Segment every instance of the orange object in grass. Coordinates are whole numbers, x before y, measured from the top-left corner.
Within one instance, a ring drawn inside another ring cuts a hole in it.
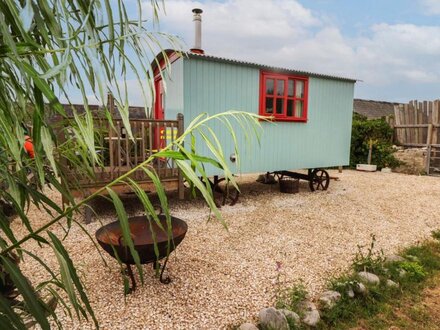
[[[30,157],[30,158],[34,158],[35,154],[34,153],[34,149],[33,145],[32,140],[29,135],[25,135],[25,138],[24,147],[26,151]]]

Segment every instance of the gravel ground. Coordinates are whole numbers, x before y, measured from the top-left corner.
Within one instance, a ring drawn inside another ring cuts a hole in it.
[[[277,288],[290,286],[301,279],[311,293],[316,294],[331,276],[346,269],[357,250],[357,244],[367,244],[371,241],[370,234],[376,234],[378,247],[388,254],[429,236],[431,231],[440,228],[440,178],[394,174],[331,171],[331,176],[337,176],[341,180],[331,182],[328,191],[311,193],[306,182],[301,182],[299,194],[280,194],[277,185],[264,185],[255,182],[256,176],[244,176],[239,179],[243,193],[237,205],[222,207],[222,213],[228,224],[228,232],[216,221],[207,222],[209,211],[200,200],[180,201],[172,198],[172,214],[187,221],[189,229],[186,237],[169,261],[168,268],[172,283],[164,286],[155,277],[151,265],[145,265],[145,284],[124,300],[122,284],[118,265],[110,256],[103,255],[108,267],[103,262],[93,244],[78,227],[74,226],[65,242],[84,279],[94,309],[103,329],[207,329],[228,328],[246,321],[254,320],[259,310],[274,303]],[[92,236],[102,223],[114,221],[116,217],[110,206],[102,201],[95,204],[98,213],[97,221],[84,226]],[[51,250],[29,242],[27,248],[38,252],[53,270],[58,268]],[[33,281],[41,280],[45,274],[28,258],[20,265]],[[48,219],[39,210],[31,209],[29,215],[35,227]],[[91,328],[90,324],[71,320],[65,316],[65,328],[86,329]],[[132,200],[125,200],[130,215],[141,214],[141,207]],[[276,262],[282,263],[278,285]],[[58,226],[52,230],[61,235],[63,229]],[[15,230],[25,232],[16,221]],[[53,194],[52,199],[59,201],[59,196]]]

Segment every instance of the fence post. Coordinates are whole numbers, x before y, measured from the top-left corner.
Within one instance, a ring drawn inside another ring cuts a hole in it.
[[[440,115],[440,100],[436,100],[433,102],[432,111],[432,117],[433,131],[432,138],[430,142],[432,144],[438,144],[439,127]]]
[[[183,200],[184,198],[184,191],[183,176],[181,171],[179,167],[178,170],[178,196],[180,200]],[[177,126],[178,130],[177,135],[177,137],[179,137],[183,134],[184,128],[184,116],[182,113],[178,113],[177,118],[178,123]]]
[[[429,124],[428,127],[426,144],[427,148],[427,153],[426,162],[425,167],[426,165],[426,172],[429,176],[430,168],[431,149],[432,138],[433,128],[433,124]]]
[[[114,155],[113,134],[113,129],[111,124],[109,122],[108,126],[109,144],[109,150],[110,170],[110,179],[113,180],[114,178]],[[108,95],[107,106],[111,114],[111,115],[113,121],[114,109],[114,102],[113,95],[109,93]]]
[[[398,126],[398,125],[402,125],[401,114],[401,109],[402,105],[400,104],[394,106],[394,124]],[[402,133],[401,128],[394,128],[395,132],[395,143],[398,144],[402,144]]]

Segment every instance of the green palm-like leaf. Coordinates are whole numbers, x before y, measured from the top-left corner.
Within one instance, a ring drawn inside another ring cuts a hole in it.
[[[15,329],[26,330],[26,328],[24,324],[18,315],[16,314],[11,306],[10,301],[6,299],[3,295],[0,295],[0,328],[3,329]]]
[[[142,277],[143,272],[140,261],[140,258],[138,253],[134,246],[133,239],[132,240],[129,224],[127,215],[124,208],[121,200],[115,192],[109,188],[106,189],[111,198],[115,207],[118,217],[123,237],[123,243],[128,246],[130,252],[132,256],[138,270],[141,276],[141,281],[143,285],[143,275]]]
[[[35,293],[34,289],[31,286],[28,281],[23,275],[17,265],[8,258],[9,257],[0,256],[2,265],[6,271],[10,276],[13,282],[22,296],[26,305],[26,307],[29,312],[36,320],[40,326],[44,329],[51,329],[45,315],[45,310],[44,306]]]
[[[87,320],[88,318],[86,311],[90,315],[96,327],[98,327],[98,322],[91,307],[90,303],[80,279],[77,274],[76,268],[75,267],[67,252],[59,239],[52,232],[47,232],[52,242],[52,246],[60,265],[60,270],[65,288],[68,293],[70,301],[78,316],[79,311]],[[78,295],[84,307],[84,309],[77,301],[76,295]]]
[[[180,40],[156,30],[159,12],[163,10],[163,1],[151,0],[153,29],[149,29],[141,10],[144,4],[138,0],[139,15],[133,18],[128,15],[124,1],[92,1],[0,0],[0,199],[11,204],[28,233],[17,238],[14,230],[5,223],[0,224],[3,232],[0,242],[2,263],[12,272],[27,305],[42,328],[47,328],[49,316],[56,325],[61,326],[55,314],[48,316],[48,311],[15,265],[3,261],[13,249],[20,255],[29,255],[42,265],[47,279],[36,285],[37,289],[44,288],[57,297],[69,316],[88,317],[98,326],[80,278],[60,238],[51,232],[46,233],[54,224],[59,224],[67,237],[71,226],[78,225],[85,231],[84,227],[74,221],[74,213],[99,194],[109,194],[115,206],[123,231],[124,242],[135,260],[143,282],[142,269],[130,235],[124,206],[112,187],[117,184],[126,183],[131,187],[143,204],[150,226],[156,224],[163,229],[149,197],[133,179],[136,171],[143,170],[154,184],[167,220],[169,247],[172,243],[171,222],[168,201],[158,175],[153,169],[152,162],[163,157],[173,160],[183,175],[195,189],[199,190],[216,217],[226,226],[213,200],[213,194],[205,166],[211,166],[223,171],[226,179],[235,184],[233,173],[225,160],[223,146],[209,125],[212,120],[219,120],[231,135],[237,157],[240,138],[235,130],[245,131],[245,139],[249,141],[248,134],[259,134],[258,116],[236,111],[213,115],[201,114],[190,123],[187,130],[171,144],[115,180],[81,201],[75,201],[70,192],[74,185],[72,177],[66,175],[66,169],[75,169],[78,178],[94,179],[95,171],[104,164],[102,137],[99,131],[106,128],[115,130],[114,117],[119,115],[129,137],[133,138],[128,110],[128,79],[134,78],[141,87],[147,117],[152,117],[150,95],[154,96],[154,82],[150,63],[157,64],[157,52],[163,56],[166,68],[159,74],[165,78],[171,77],[171,65],[164,49],[169,48],[179,51],[181,44]],[[59,272],[46,267],[38,251],[25,251],[22,244],[34,239],[42,246],[51,246],[59,265]],[[21,327],[19,315],[1,302],[0,328]],[[48,217],[48,222],[37,227],[29,218],[26,212],[32,204]],[[25,131],[23,125],[30,129],[36,157],[32,160],[23,149]],[[71,204],[63,209],[47,194],[47,183]],[[101,119],[97,122],[87,99],[94,94],[102,108]],[[85,109],[80,111],[72,105],[72,89],[79,92]],[[118,112],[106,105],[107,93],[114,93]],[[199,155],[197,143],[207,145],[211,155]],[[64,108],[59,99],[65,99],[70,106]],[[0,212],[0,221],[8,220]],[[128,280],[124,278],[124,285],[128,286]]]

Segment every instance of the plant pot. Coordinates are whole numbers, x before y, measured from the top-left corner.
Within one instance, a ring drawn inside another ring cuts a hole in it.
[[[356,169],[356,170],[360,171],[375,172],[377,169],[377,165],[365,164],[357,164]]]

